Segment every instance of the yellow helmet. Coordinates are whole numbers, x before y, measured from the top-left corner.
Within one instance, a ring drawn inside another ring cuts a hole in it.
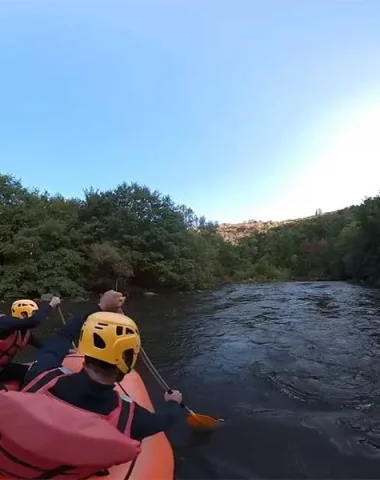
[[[27,317],[31,317],[35,312],[39,310],[38,306],[34,301],[25,299],[26,300],[18,300],[12,303],[11,310],[12,316],[21,319]]]
[[[128,373],[132,370],[136,363],[141,346],[140,334],[137,326],[133,320],[126,316],[121,314],[108,312],[98,312],[89,316],[82,327],[78,346],[78,350],[85,355],[116,366],[124,374]]]

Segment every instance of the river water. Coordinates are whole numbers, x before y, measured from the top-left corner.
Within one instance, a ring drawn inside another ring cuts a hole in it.
[[[182,479],[317,478],[380,478],[380,406],[378,401],[380,390],[380,291],[338,282],[227,286],[212,292],[160,295],[156,297],[132,297],[125,310],[139,325],[145,350],[169,384],[183,392],[186,403],[197,412],[225,418],[224,426],[211,434],[191,433],[184,422],[174,427],[169,436],[176,453],[177,476]],[[137,365],[157,406],[163,395],[148,373]],[[63,304],[65,315],[87,310],[89,304],[68,304]]]

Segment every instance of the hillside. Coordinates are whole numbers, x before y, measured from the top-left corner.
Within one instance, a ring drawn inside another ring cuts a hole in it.
[[[244,238],[261,233],[266,233],[272,228],[291,223],[295,221],[279,222],[275,222],[271,221],[265,222],[251,220],[247,222],[241,223],[222,223],[217,226],[217,231],[224,240],[229,242],[235,244]]]
[[[304,222],[308,222],[319,217],[322,217],[326,219],[332,219],[335,217],[347,214],[354,211],[359,207],[357,206],[352,206],[340,210],[322,213],[318,208],[315,215],[307,217],[282,221],[268,221],[264,222],[262,221],[250,220],[246,222],[232,223],[222,223],[217,226],[217,231],[224,240],[234,244],[239,243],[242,239],[259,234],[266,234],[272,229],[276,229],[287,226],[294,225]]]

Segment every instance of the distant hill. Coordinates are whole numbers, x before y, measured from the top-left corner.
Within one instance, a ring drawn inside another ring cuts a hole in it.
[[[259,233],[266,233],[271,229],[277,227],[286,223],[291,223],[295,221],[281,222],[275,222],[271,221],[265,222],[252,220],[247,222],[234,224],[232,223],[225,223],[218,225],[217,230],[220,236],[226,241],[232,243],[236,243],[243,238]]]
[[[217,226],[217,231],[222,238],[226,241],[234,244],[238,243],[241,239],[260,233],[266,233],[273,229],[277,229],[279,227],[289,226],[309,221],[318,217],[331,218],[345,214],[358,208],[356,205],[339,210],[330,212],[322,213],[320,209],[316,209],[316,214],[308,217],[282,221],[268,221],[264,222],[262,221],[250,220],[246,222],[236,223],[223,223]]]

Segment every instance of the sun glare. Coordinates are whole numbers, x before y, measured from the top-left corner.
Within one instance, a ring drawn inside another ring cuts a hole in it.
[[[281,204],[281,212],[295,212],[295,216],[308,216],[313,214],[317,208],[328,211],[359,203],[367,196],[376,195],[380,190],[380,100],[376,99],[373,104],[351,109],[337,115],[330,132],[319,140],[319,148],[311,154],[306,152],[301,169],[289,187]]]

